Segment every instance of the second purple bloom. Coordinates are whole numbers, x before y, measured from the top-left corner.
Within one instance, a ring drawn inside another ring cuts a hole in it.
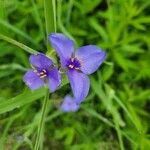
[[[79,106],[80,103],[84,100],[87,95],[89,91],[90,83],[89,79],[87,75],[91,74],[97,70],[104,60],[106,55],[106,53],[96,46],[94,45],[89,45],[78,48],[75,52],[73,41],[68,38],[62,34],[58,33],[53,33],[49,35],[49,39],[53,47],[56,51],[58,54],[60,58],[62,68],[67,69],[67,73],[71,86],[73,92],[74,98],[67,96],[64,101],[62,105],[62,110],[67,112],[70,111],[74,111],[78,110]]]
[[[47,84],[49,88],[50,91],[53,92],[57,89],[61,82],[61,78],[60,74],[58,70],[54,65],[51,59],[49,58],[45,55],[41,53],[37,53],[39,54],[32,54],[29,59],[31,66],[32,64],[32,69],[28,70],[25,74],[23,78],[24,81],[29,88],[33,90],[40,88],[42,86],[44,86],[44,84]]]

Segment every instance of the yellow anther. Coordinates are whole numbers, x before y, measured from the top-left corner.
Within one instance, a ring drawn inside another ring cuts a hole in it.
[[[45,73],[44,72],[40,72],[40,75],[44,75]]]
[[[46,73],[46,70],[45,69],[41,70],[45,73]]]
[[[74,65],[71,65],[70,63],[69,68],[73,69],[71,68],[74,68]]]
[[[42,74],[44,75],[40,76],[40,78],[43,78],[47,76],[46,74]]]

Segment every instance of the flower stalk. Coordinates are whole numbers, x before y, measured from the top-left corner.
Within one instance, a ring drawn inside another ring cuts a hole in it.
[[[41,143],[42,140],[41,140],[43,136],[42,133],[44,133],[44,126],[46,115],[46,109],[47,111],[46,107],[48,106],[49,94],[49,89],[46,89],[46,93],[45,98],[43,104],[42,110],[41,114],[42,112],[40,122],[38,127],[38,131],[36,139],[36,141],[35,145],[34,150],[39,150],[40,144],[42,145],[42,141]]]
[[[45,16],[46,30],[46,35],[48,38],[48,34],[52,32],[56,32],[56,0],[44,0],[44,10]],[[49,51],[53,49],[52,48],[47,40],[47,48]]]
[[[25,45],[24,44],[17,41],[9,37],[2,34],[0,34],[0,39],[1,39],[16,46],[31,54],[37,54],[38,52],[31,48]]]
[[[48,36],[48,34],[52,32],[56,32],[56,0],[44,0],[44,11],[45,15],[46,29],[46,36]],[[49,93],[49,89],[47,89],[46,92],[45,98],[43,104],[41,117],[40,122],[38,127],[38,131],[35,144],[34,150],[39,150],[40,147],[42,149],[43,142],[42,137],[44,137],[43,134],[44,134],[44,130],[45,120],[48,108],[49,104],[48,106]],[[47,42],[47,51],[52,51],[52,48],[48,41]]]

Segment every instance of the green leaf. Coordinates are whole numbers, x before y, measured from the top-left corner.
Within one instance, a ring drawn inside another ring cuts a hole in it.
[[[21,94],[13,98],[6,100],[1,101],[0,106],[0,114],[13,110],[16,108],[18,108],[22,106],[32,102],[39,99],[40,98],[42,98],[45,94],[45,88],[41,88],[41,89],[33,91],[29,90],[27,90]]]
[[[38,52],[27,46],[13,39],[2,34],[0,34],[0,39],[4,39],[3,40],[8,42],[19,47],[27,52],[33,54],[31,53],[36,54],[38,53]]]
[[[101,0],[91,0],[93,1],[89,0],[83,0],[79,1],[74,1],[75,4],[80,10],[83,14],[86,14],[92,11],[92,9],[93,11],[95,7],[99,5],[98,4],[102,3],[101,2]]]
[[[97,33],[102,37],[104,41],[108,41],[109,38],[107,33],[103,26],[99,25],[101,24],[99,23],[98,22],[96,19],[92,18],[93,19],[89,19],[89,23],[92,28],[94,28]]]
[[[131,43],[133,44],[126,44],[121,46],[121,50],[122,50],[128,53],[128,54],[132,54],[135,53],[133,54],[138,53],[143,53],[144,51],[140,46],[139,44],[135,44]]]
[[[54,0],[44,0],[44,8],[45,18],[46,28],[47,38],[48,36],[51,32],[56,32],[56,1]],[[47,48],[50,52],[52,49],[48,40],[47,41]]]
[[[3,25],[4,27],[9,29],[20,36],[22,36],[23,37],[36,46],[38,46],[32,38],[28,35],[14,26],[7,22],[1,19],[0,20],[0,25]]]
[[[114,128],[114,124],[106,118],[100,114],[95,111],[96,110],[88,109],[84,108],[85,111],[88,112],[91,116],[95,117],[103,122],[107,125]]]
[[[109,79],[110,79],[110,78],[112,75],[114,71],[114,64],[112,63],[110,63],[110,65],[105,66],[103,70],[102,71],[103,80],[106,81]]]

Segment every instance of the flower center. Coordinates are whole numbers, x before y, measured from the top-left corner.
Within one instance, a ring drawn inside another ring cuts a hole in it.
[[[34,71],[40,78],[44,78],[47,77],[47,71],[44,69],[39,71],[35,69]]]
[[[80,69],[81,65],[78,59],[73,57],[68,60],[66,65],[68,69],[73,70],[73,69],[78,70]]]

